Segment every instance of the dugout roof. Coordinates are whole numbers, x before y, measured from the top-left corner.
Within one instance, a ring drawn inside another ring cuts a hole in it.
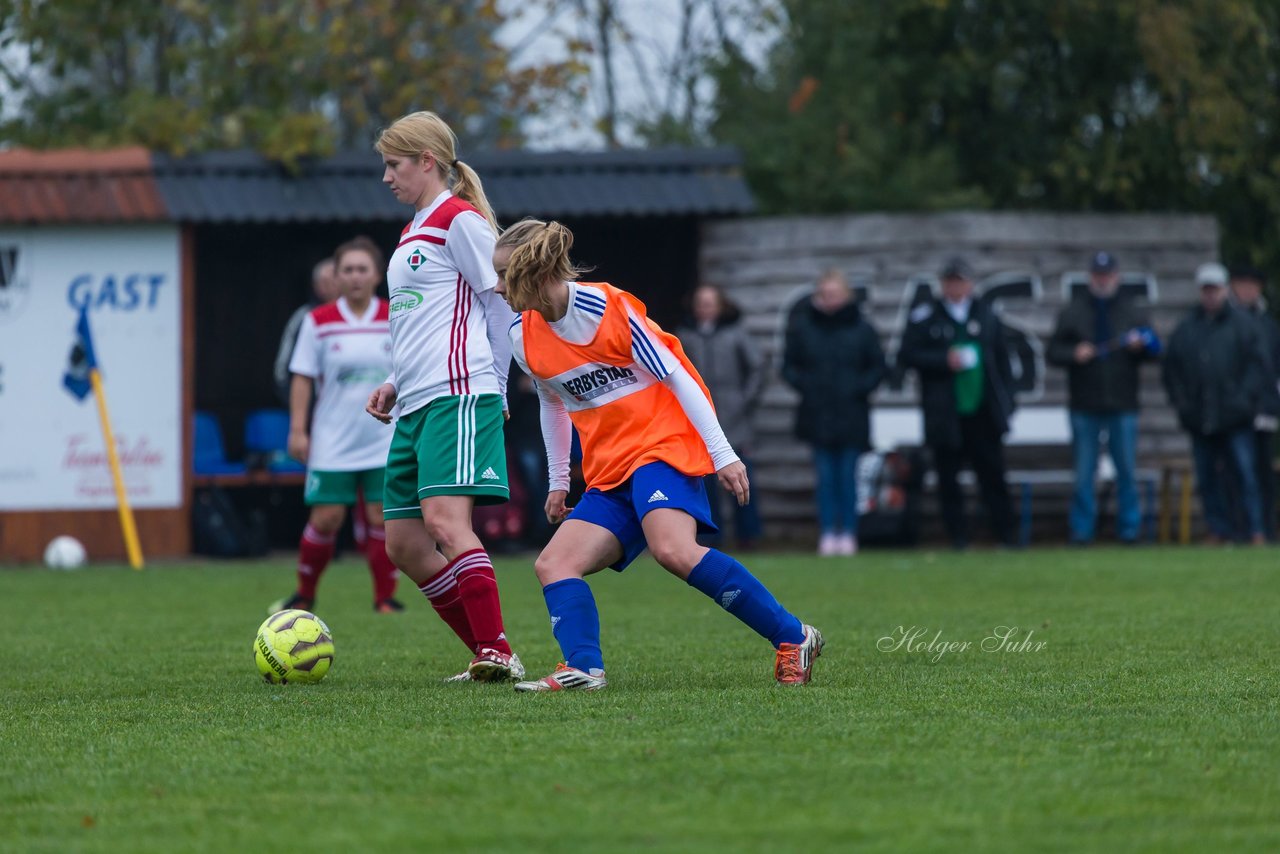
[[[294,172],[251,151],[232,151],[177,157],[148,152],[140,147],[101,151],[74,149],[45,152],[22,150],[0,151],[0,224],[163,222],[202,224],[404,221],[407,211],[381,184],[381,161],[375,152],[352,152],[306,161]],[[480,173],[486,191],[500,218],[509,221],[524,214],[566,218],[601,217],[730,216],[753,212],[754,202],[742,175],[740,154],[732,148],[672,149],[593,152],[484,151],[463,159]]]

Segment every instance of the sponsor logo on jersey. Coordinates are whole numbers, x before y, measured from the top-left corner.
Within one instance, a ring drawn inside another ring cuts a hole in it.
[[[612,391],[639,382],[631,369],[609,366],[603,366],[570,378],[561,382],[562,387],[578,401],[588,401],[606,394]]]
[[[392,294],[389,301],[389,320],[416,310],[423,304],[423,295],[411,289],[401,289]]]
[[[340,386],[363,385],[373,389],[380,385],[386,378],[388,371],[385,366],[351,366],[339,368],[336,373],[335,382]]]
[[[416,248],[410,254],[407,259],[408,266],[415,271],[426,261],[426,256],[420,249]]]

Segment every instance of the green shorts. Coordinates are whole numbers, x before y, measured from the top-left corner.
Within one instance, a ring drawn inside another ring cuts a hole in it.
[[[503,430],[503,408],[501,396],[496,394],[442,396],[397,420],[386,467],[384,517],[389,519],[421,517],[421,500],[435,496],[462,495],[474,496],[476,504],[498,504],[509,500]]]
[[[357,499],[357,490],[363,491],[366,502],[380,503],[383,499],[385,470],[381,468],[356,471],[330,471],[308,470],[304,490],[304,500],[306,505],[353,505]]]

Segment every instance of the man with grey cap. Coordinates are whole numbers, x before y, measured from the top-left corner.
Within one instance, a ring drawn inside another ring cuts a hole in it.
[[[1210,543],[1220,543],[1234,538],[1224,489],[1225,471],[1238,487],[1248,526],[1248,540],[1257,545],[1265,542],[1258,481],[1256,475],[1253,422],[1266,393],[1270,362],[1256,324],[1227,301],[1228,274],[1222,264],[1208,263],[1197,268],[1195,280],[1199,290],[1200,304],[1179,324],[1169,342],[1163,378],[1168,397],[1191,440],[1194,466]]]
[[[1067,369],[1075,487],[1069,516],[1070,542],[1074,545],[1088,545],[1094,539],[1097,514],[1096,495],[1096,472],[1104,434],[1108,452],[1114,464],[1117,497],[1116,536],[1122,543],[1135,544],[1140,536],[1141,512],[1136,482],[1140,365],[1159,356],[1160,341],[1151,328],[1145,311],[1120,290],[1120,276],[1116,256],[1101,250],[1091,257],[1088,289],[1075,295],[1059,314],[1045,354],[1049,363]]]

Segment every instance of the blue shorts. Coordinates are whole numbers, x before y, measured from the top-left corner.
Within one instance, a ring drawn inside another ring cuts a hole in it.
[[[608,530],[619,540],[623,550],[623,558],[610,567],[621,572],[648,547],[641,524],[642,518],[650,511],[656,509],[678,509],[697,520],[699,533],[710,533],[719,530],[712,521],[703,478],[687,476],[666,463],[658,461],[641,466],[624,484],[606,492],[591,488],[581,498],[568,518],[592,523]]]

